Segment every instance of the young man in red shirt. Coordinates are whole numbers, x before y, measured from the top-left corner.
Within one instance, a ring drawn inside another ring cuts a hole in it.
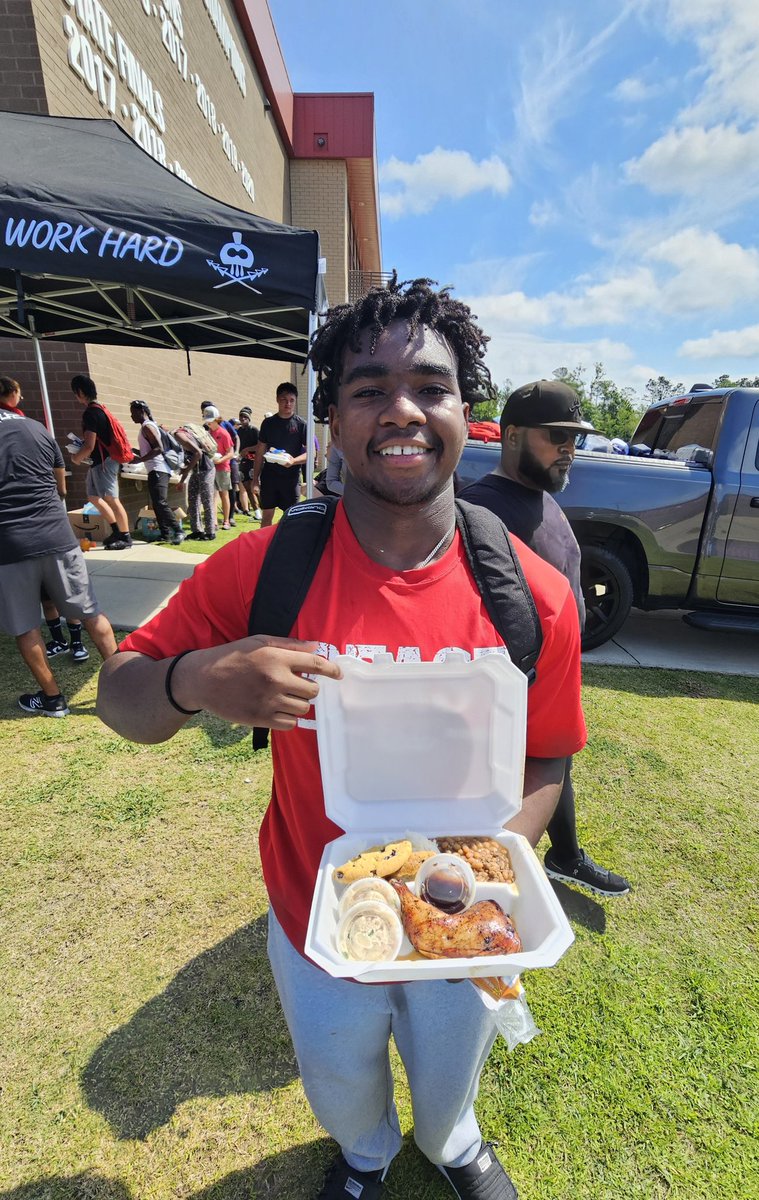
[[[232,438],[223,426],[221,422],[219,409],[207,404],[203,411],[203,417],[208,429],[216,443],[218,452],[220,456],[215,463],[215,487],[220,497],[223,521],[221,528],[225,530],[229,529],[232,523],[230,494],[232,489],[230,463],[234,455],[234,444]]]
[[[341,1154],[318,1194],[319,1200],[378,1200],[386,1172],[402,1141],[392,1096],[387,1044],[392,1033],[406,1067],[414,1105],[416,1143],[462,1199],[514,1200],[517,1191],[489,1146],[483,1143],[473,1109],[481,1070],[496,1034],[490,1017],[473,988],[436,980],[378,987],[332,978],[304,957],[304,942],[315,878],[324,845],[342,832],[326,817],[311,707],[321,677],[341,678],[335,655],[345,653],[365,658],[387,650],[398,659],[432,661],[454,646],[471,655],[505,651],[475,585],[455,522],[453,472],[466,439],[469,405],[492,387],[483,362],[486,340],[464,305],[422,281],[400,286],[394,281],[385,289],[374,289],[355,304],[331,311],[310,352],[330,411],[332,437],[345,455],[346,489],[314,578],[289,639],[247,635],[248,612],[272,529],[246,534],[205,561],[159,616],[126,639],[118,656],[101,671],[98,712],[113,729],[137,741],[156,742],[172,736],[194,711],[204,709],[230,721],[272,728],[273,793],[260,835],[263,872],[271,901],[269,955],[310,1105],[340,1146]],[[566,580],[529,550],[517,548],[540,618],[544,639],[529,699],[523,808],[508,826],[536,843],[554,810],[561,787],[564,759],[584,745],[585,729],[580,703],[579,629],[574,601]]]

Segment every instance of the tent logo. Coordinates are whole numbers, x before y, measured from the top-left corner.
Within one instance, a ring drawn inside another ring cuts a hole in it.
[[[260,295],[262,294],[260,290],[250,286],[251,281],[255,280],[268,273],[268,267],[253,269],[254,257],[253,251],[242,242],[242,233],[233,231],[232,240],[223,245],[219,253],[220,263],[208,258],[207,264],[224,278],[224,282],[214,285],[214,290],[237,283]]]

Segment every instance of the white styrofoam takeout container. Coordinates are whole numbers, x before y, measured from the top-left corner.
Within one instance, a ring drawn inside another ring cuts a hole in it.
[[[319,866],[305,946],[306,954],[332,976],[374,982],[515,975],[529,968],[555,966],[575,937],[528,840],[501,827],[521,809],[526,730],[527,680],[505,655],[488,654],[469,662],[461,652],[452,652],[441,663],[395,663],[391,655],[380,655],[372,663],[341,655],[342,680],[321,679],[315,709],[325,806],[328,817],[349,832],[326,846]],[[495,899],[513,920],[524,947],[519,954],[440,959],[405,958],[414,951],[406,936],[397,960],[379,964],[345,960],[336,948],[335,936],[342,885],[333,882],[333,869],[371,846],[400,840],[409,829],[423,836],[483,835],[496,837],[510,852],[517,887],[493,882],[478,883],[475,900]]]

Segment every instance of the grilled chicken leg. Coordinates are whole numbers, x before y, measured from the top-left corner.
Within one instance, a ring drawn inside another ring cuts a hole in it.
[[[494,900],[480,901],[458,914],[447,914],[415,896],[404,883],[388,880],[399,895],[405,932],[417,952],[431,958],[445,958],[508,954],[520,951],[523,946],[511,920]]]

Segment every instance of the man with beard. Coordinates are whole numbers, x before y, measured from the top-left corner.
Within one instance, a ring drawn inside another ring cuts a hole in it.
[[[586,619],[580,577],[581,551],[567,518],[553,496],[566,488],[575,453],[576,437],[582,432],[593,432],[581,418],[579,397],[568,385],[555,380],[539,380],[512,391],[501,414],[501,462],[494,472],[459,492],[461,498],[489,509],[503,520],[508,529],[544,559],[552,564],[569,582],[577,604],[581,630]],[[552,844],[545,857],[545,870],[550,877],[581,886],[595,893],[610,897],[626,894],[631,886],[625,878],[598,865],[579,845],[576,828],[575,800],[571,776],[572,759],[568,759],[561,796],[555,813],[546,829]]]
[[[415,1141],[461,1200],[515,1200],[517,1193],[491,1147],[483,1143],[473,1107],[481,1070],[496,1034],[492,1017],[472,987],[440,980],[370,986],[329,975],[304,956],[312,896],[323,848],[340,832],[326,815],[312,705],[323,677],[342,678],[337,654],[368,658],[387,651],[399,661],[433,662],[455,645],[470,657],[506,650],[477,589],[457,524],[452,477],[466,438],[469,405],[493,389],[483,359],[487,340],[466,306],[421,280],[402,285],[392,283],[329,311],[309,350],[329,413],[331,436],[344,455],[347,481],[316,570],[288,637],[248,636],[250,605],[275,528],[269,527],[238,539],[200,565],[160,614],[125,640],[114,664],[101,671],[98,710],[105,723],[137,742],[158,742],[173,736],[194,712],[205,710],[231,722],[272,728],[273,789],[260,836],[262,868],[271,903],[268,951],[308,1100],[319,1121],[338,1142],[341,1155],[317,1194],[319,1200],[379,1200],[388,1166],[403,1145],[387,1049],[392,1035],[406,1067],[413,1104]],[[525,547],[516,549],[541,622],[543,642],[529,694],[522,811],[507,826],[536,843],[558,800],[565,758],[585,744],[580,698],[579,632],[575,606],[566,581]]]

